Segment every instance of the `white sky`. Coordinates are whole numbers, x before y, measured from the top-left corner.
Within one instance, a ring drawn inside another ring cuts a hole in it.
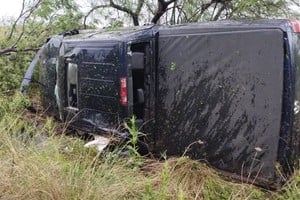
[[[0,0],[0,24],[3,23],[8,23],[8,24],[19,16],[21,9],[23,0]],[[75,0],[79,6],[79,8],[84,12],[86,12],[91,9],[90,8],[92,0]],[[27,4],[28,2],[32,2],[35,0],[26,0]],[[102,22],[102,26],[104,26],[103,24]]]
[[[0,16],[1,18],[6,17],[12,17],[12,16],[16,17],[19,13],[21,9],[22,1],[23,0],[0,0]]]
[[[17,17],[19,14],[21,10],[22,2],[22,0],[0,0],[0,18],[9,17]],[[88,6],[84,6],[86,5],[90,5],[88,4],[89,0],[76,0],[76,2],[80,5],[82,10],[89,10]]]

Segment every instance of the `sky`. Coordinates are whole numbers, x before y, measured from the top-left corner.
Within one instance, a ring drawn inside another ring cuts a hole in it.
[[[21,10],[22,2],[22,0],[0,0],[0,18],[7,17],[17,17],[19,14]],[[87,5],[88,0],[76,0],[76,2],[80,5],[82,10],[86,10],[86,7],[83,5]]]
[[[8,23],[8,24],[19,16],[21,9],[23,0],[0,0],[0,24],[4,24]],[[75,0],[79,6],[80,10],[85,13],[91,9],[90,5],[91,0]],[[26,2],[29,2],[34,0],[26,0]]]
[[[1,18],[10,16],[14,16],[14,17],[18,16],[19,13],[21,9],[22,1],[23,0],[0,0],[1,4],[0,2],[0,16]]]

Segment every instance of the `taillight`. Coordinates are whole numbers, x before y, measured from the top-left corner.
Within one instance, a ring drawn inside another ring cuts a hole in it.
[[[120,101],[122,106],[126,106],[128,105],[127,92],[127,79],[125,78],[120,78]]]
[[[292,26],[294,32],[296,33],[300,33],[300,22],[296,20],[290,20],[290,22]]]

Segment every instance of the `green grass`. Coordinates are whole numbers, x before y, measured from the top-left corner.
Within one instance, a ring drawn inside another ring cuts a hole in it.
[[[107,151],[99,155],[93,148],[83,148],[84,142],[77,138],[64,135],[64,130],[61,125],[50,118],[43,118],[38,114],[29,117],[23,108],[30,103],[27,99],[18,94],[12,97],[0,98],[0,170],[0,199],[99,199],[167,199],[285,199],[299,199],[300,172],[298,170],[293,179],[280,192],[270,192],[250,185],[231,182],[226,180],[215,171],[204,164],[186,157],[174,158],[166,158],[162,161],[142,157],[134,152],[127,157],[119,157],[117,151]],[[130,142],[131,148],[135,148],[135,138]],[[138,133],[135,127],[131,127],[135,137]],[[132,165],[132,162],[139,162],[138,165]],[[23,127],[24,133],[19,132]]]

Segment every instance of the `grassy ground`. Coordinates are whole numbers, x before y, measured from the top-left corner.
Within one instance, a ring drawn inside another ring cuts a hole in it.
[[[105,152],[99,155],[93,148],[83,148],[84,142],[77,138],[64,135],[64,129],[50,118],[45,119],[38,114],[33,116],[27,115],[23,108],[30,103],[20,95],[9,98],[0,98],[0,199],[104,199],[221,199],[299,199],[300,191],[298,187],[300,180],[300,174],[298,170],[291,182],[284,187],[282,191],[274,192],[267,191],[250,185],[231,182],[227,181],[215,171],[204,164],[185,157],[160,160],[140,157],[136,155],[125,157],[120,157],[117,150]]]

